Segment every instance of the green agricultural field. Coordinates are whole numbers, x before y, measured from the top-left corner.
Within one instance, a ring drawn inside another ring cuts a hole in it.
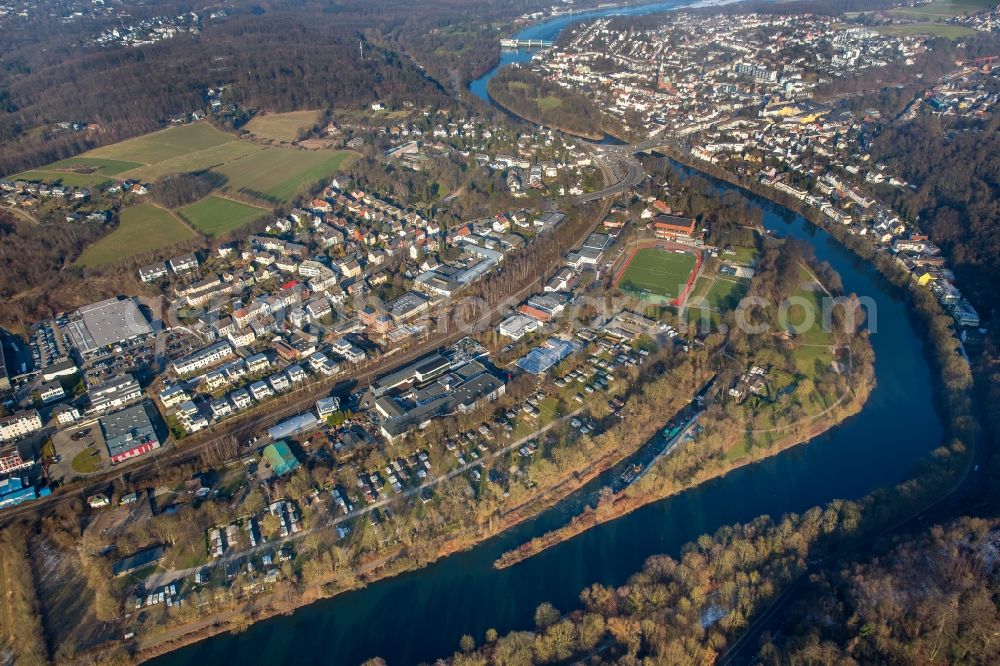
[[[83,155],[88,158],[104,158],[136,162],[142,164],[153,164],[237,140],[235,136],[218,130],[206,122],[201,122],[173,127],[93,150]]]
[[[210,195],[194,203],[178,209],[178,213],[200,231],[209,236],[215,236],[222,235],[247,224],[260,217],[268,211],[264,209],[213,195]]]
[[[687,281],[696,263],[694,255],[661,250],[654,248],[641,248],[634,256],[621,278],[618,286],[624,291],[642,291],[665,297],[674,298]]]
[[[900,7],[886,11],[885,13],[892,16],[907,18],[930,20],[938,18],[950,18],[956,16],[973,13],[996,5],[996,0],[936,0],[922,5],[911,7]]]
[[[256,116],[247,123],[246,128],[252,135],[265,139],[270,139],[280,141],[291,142],[298,139],[300,132],[313,126],[320,119],[320,110],[307,110],[282,113],[272,113]]]
[[[84,171],[90,171],[108,176],[113,176],[125,171],[143,166],[139,163],[120,160],[80,157],[75,157],[59,161],[44,168],[49,171],[75,170]]]
[[[921,22],[919,23],[905,24],[882,26],[875,28],[879,32],[886,35],[903,37],[917,35],[927,35],[943,37],[952,40],[976,34],[975,30],[966,26],[929,22]]]
[[[241,191],[276,204],[287,202],[313,185],[331,177],[357,154],[351,151],[309,150],[264,146],[221,131],[206,123],[194,123],[170,128],[93,150],[88,153],[14,176],[27,180],[81,187],[98,187],[112,182],[112,177],[152,182],[173,174],[197,172],[211,169],[226,176],[229,182],[225,189],[234,192]],[[310,111],[261,117],[271,119],[270,130],[284,123],[286,128],[318,117],[318,112]]]
[[[288,148],[270,147],[228,163],[214,170],[228,177],[228,189],[235,191],[241,191],[276,202],[286,202],[316,183],[327,179],[339,171],[346,161],[356,155],[349,151],[311,151]]]
[[[124,209],[121,213],[118,228],[86,249],[74,263],[83,266],[96,266],[106,264],[141,253],[151,251],[196,237],[195,233],[169,211],[145,203]]]
[[[17,174],[11,177],[12,180],[20,179],[33,182],[40,182],[52,185],[92,188],[98,188],[112,182],[110,178],[96,173],[92,174],[86,174],[69,171],[52,171],[40,169]]]
[[[156,180],[172,174],[196,172],[210,169],[264,150],[262,146],[248,141],[236,140],[200,150],[187,153],[152,164],[142,166],[119,175],[120,177],[137,179],[147,182]]]

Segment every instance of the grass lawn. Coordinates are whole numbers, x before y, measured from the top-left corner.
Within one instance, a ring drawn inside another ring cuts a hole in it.
[[[89,151],[83,157],[131,161],[143,164],[153,164],[183,155],[237,140],[235,136],[216,129],[206,121],[173,127]]]
[[[722,312],[735,309],[741,299],[746,292],[749,286],[749,281],[741,279],[733,280],[718,278],[713,283],[704,297],[710,307]]]
[[[245,225],[265,214],[266,210],[254,206],[216,196],[210,195],[192,204],[180,208],[177,212],[199,230],[209,236],[221,235]]]
[[[170,569],[188,569],[206,564],[209,560],[205,543],[199,539],[196,543],[188,544],[181,548],[174,547],[169,550],[163,564]]]
[[[11,180],[22,179],[28,181],[48,183],[46,184],[77,187],[96,188],[100,187],[111,182],[109,177],[96,173],[90,174],[67,171],[33,170],[13,175]]]
[[[101,468],[101,460],[99,454],[95,448],[88,447],[75,456],[71,462],[72,469],[78,473],[85,474],[96,472]]]
[[[699,329],[704,328],[711,330],[717,329],[721,322],[721,317],[720,313],[706,309],[697,307],[687,307],[685,311],[685,316],[688,324],[699,326]]]
[[[246,128],[251,134],[261,138],[290,142],[297,140],[301,131],[311,127],[317,122],[320,116],[320,110],[307,110],[282,113],[272,113],[256,116],[247,123]]]
[[[833,354],[828,346],[815,346],[808,344],[799,344],[794,351],[794,356],[797,369],[804,374],[811,376],[816,373],[817,362],[824,368],[828,368],[833,360]]]
[[[355,153],[348,151],[311,151],[288,148],[270,147],[226,164],[215,170],[229,178],[228,189],[241,191],[276,202],[286,202],[309,187],[334,175]]]
[[[654,294],[667,297],[675,297],[688,279],[696,263],[695,257],[691,254],[666,251],[654,248],[641,248],[635,255],[626,269],[619,283],[621,290],[636,291],[641,290]]]
[[[952,39],[957,39],[971,35],[976,34],[975,30],[966,26],[945,24],[930,22],[921,22],[919,23],[876,27],[877,31],[886,35],[903,37],[924,34]]]
[[[793,352],[798,370],[808,376],[813,376],[817,360],[826,367],[834,359],[830,347],[832,336],[830,331],[824,330],[822,313],[824,292],[817,288],[809,275],[803,270],[800,276],[804,284],[792,296],[809,303],[808,307],[800,304],[791,305],[787,310],[787,318],[789,326],[797,329],[794,339],[795,348]]]
[[[726,460],[731,461],[738,460],[746,456],[749,452],[749,448],[746,441],[742,440],[726,451],[725,456],[724,456]]]
[[[538,99],[537,103],[539,108],[543,111],[548,111],[560,107],[562,103],[560,99],[552,95],[549,95]]]
[[[745,266],[751,266],[755,261],[758,253],[757,248],[737,246],[722,251],[719,255],[719,259],[727,263]]]
[[[110,263],[137,254],[154,250],[192,238],[196,235],[169,211],[145,203],[124,209],[121,213],[119,225],[117,229],[86,249],[74,263],[84,266],[93,266]]]

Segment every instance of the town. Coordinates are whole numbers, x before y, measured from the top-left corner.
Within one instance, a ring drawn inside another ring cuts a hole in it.
[[[633,135],[654,137],[675,145],[695,159],[752,179],[822,214],[824,219],[876,244],[897,259],[919,284],[931,289],[962,331],[974,332],[980,325],[979,313],[961,292],[938,247],[909,219],[891,206],[892,190],[912,187],[886,164],[871,161],[871,139],[885,123],[910,121],[918,115],[984,119],[995,115],[1000,96],[997,89],[999,69],[992,58],[959,63],[904,107],[898,118],[884,118],[877,108],[854,110],[849,104],[816,101],[817,89],[873,68],[911,67],[930,50],[927,33],[899,35],[868,26],[846,24],[830,17],[741,14],[725,17],[675,13],[664,23],[638,30],[619,26],[623,19],[604,19],[579,25],[564,43],[536,54],[530,67],[568,89],[587,89],[601,110],[620,119]],[[991,31],[990,9],[953,21]]]
[[[148,660],[218,634],[240,635],[255,622],[421,568],[505,535],[483,563],[505,570],[641,507],[723,481],[735,484],[724,518],[757,531],[779,484],[817,486],[805,505],[832,503],[788,520],[815,521],[824,538],[855,538],[862,504],[830,499],[900,482],[875,464],[858,488],[838,486],[831,451],[886,436],[861,413],[904,413],[936,439],[928,474],[962,473],[966,489],[983,459],[960,430],[971,365],[988,349],[989,315],[973,250],[961,196],[989,209],[982,183],[941,184],[907,159],[934,151],[926,127],[969,152],[1000,104],[1000,62],[988,39],[1000,34],[996,7],[933,15],[934,2],[856,11],[557,2],[486,10],[489,20],[428,18],[422,44],[391,21],[369,30],[364,10],[329,8],[346,32],[326,44],[327,15],[310,27],[292,20],[303,9],[221,4],[164,7],[69,0],[58,19],[89,58],[135,64],[160,51],[192,70],[163,104],[135,101],[143,120],[75,105],[40,119],[0,177],[0,225],[9,269],[0,304],[0,547],[2,614],[32,629],[16,639],[57,663]],[[704,636],[758,620],[715,579],[695,592]],[[885,326],[931,369],[898,387],[875,370],[914,364],[877,335],[882,302],[893,320]],[[580,619],[538,606],[532,661],[562,663],[602,647],[540,655],[555,626]],[[829,464],[829,489],[780,454],[813,440],[824,466]],[[0,4],[0,31],[48,22],[30,2]],[[783,571],[819,576],[826,553],[805,540]],[[693,557],[710,559],[718,537],[702,537],[656,575],[667,581]],[[274,72],[236,54],[245,35],[267,41]],[[700,520],[719,522],[699,496],[669,528],[682,533]],[[201,62],[183,61],[187,48],[224,34],[233,40]],[[478,637],[464,636],[453,663],[476,654]],[[596,585],[579,597],[594,618],[602,589]],[[771,572],[759,579],[774,592],[791,582]],[[489,652],[498,644],[497,629],[478,629]],[[871,459],[906,458],[888,444]]]

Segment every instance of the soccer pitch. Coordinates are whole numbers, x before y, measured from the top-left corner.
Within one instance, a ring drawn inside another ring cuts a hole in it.
[[[656,248],[641,248],[635,253],[621,277],[617,286],[624,291],[642,292],[665,297],[676,298],[687,282],[696,264],[696,258],[692,254],[675,252]]]

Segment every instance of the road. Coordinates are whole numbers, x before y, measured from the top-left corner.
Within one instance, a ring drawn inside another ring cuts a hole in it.
[[[627,190],[639,184],[645,176],[644,168],[634,155],[638,153],[649,151],[662,146],[667,142],[662,138],[654,137],[638,143],[629,145],[599,145],[592,148],[591,154],[598,160],[626,166],[626,173],[614,184],[597,191],[576,196],[572,201],[576,204],[582,204],[620,195]]]
[[[224,422],[218,427],[193,435],[166,451],[154,452],[139,460],[89,478],[82,484],[54,490],[52,495],[3,510],[0,514],[0,528],[19,519],[40,515],[77,500],[85,500],[88,496],[105,491],[114,479],[127,477],[133,486],[140,487],[147,482],[153,482],[163,467],[174,466],[196,461],[206,452],[220,451],[222,446],[233,441],[242,442],[290,416],[313,408],[316,400],[327,395],[337,385],[365,386],[378,376],[395,370],[430,352],[453,343],[470,333],[464,328],[451,324],[450,312],[444,314],[449,323],[444,333],[434,333],[407,351],[384,357],[349,376],[340,376],[300,389],[302,394],[286,405],[275,408],[268,404]],[[560,263],[538,267],[537,273],[524,279],[520,287],[501,302],[520,301],[541,290],[546,280],[560,268]],[[608,206],[596,213],[592,222],[581,227],[581,231],[561,249],[562,255],[580,246],[603,220]],[[507,312],[494,305],[490,312],[490,324],[497,324]]]
[[[579,195],[574,198],[574,203],[581,204],[592,202],[603,198],[621,195],[628,189],[635,186],[642,181],[645,175],[642,165],[634,158],[627,160],[627,171],[624,177],[617,183],[595,192]]]

